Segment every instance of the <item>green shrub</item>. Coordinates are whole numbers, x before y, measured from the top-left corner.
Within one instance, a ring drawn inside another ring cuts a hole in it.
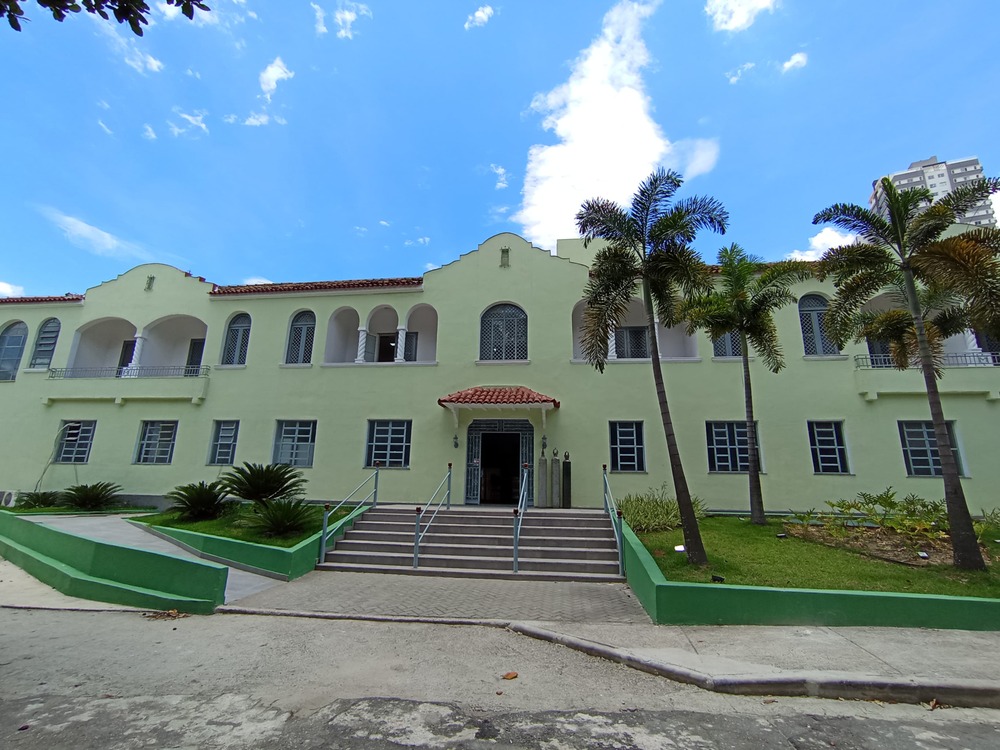
[[[120,504],[122,487],[110,482],[98,482],[100,483],[75,485],[66,489],[63,493],[63,500],[67,506],[82,510],[102,510]]]
[[[238,504],[228,498],[228,494],[220,482],[207,483],[203,481],[179,486],[164,496],[173,503],[168,510],[179,511],[181,518],[194,521],[215,519],[220,517],[231,507]]]
[[[635,532],[667,531],[680,526],[680,514],[676,500],[669,495],[668,486],[665,482],[660,488],[651,488],[644,493],[636,495],[628,495],[618,501],[617,505],[625,520]],[[697,518],[703,518],[705,513],[703,504],[697,497],[692,498]]]
[[[250,526],[257,531],[270,536],[279,536],[303,532],[316,516],[316,509],[312,506],[299,499],[277,499],[264,503],[258,503],[255,507]]]
[[[872,525],[893,531],[916,541],[940,538],[948,532],[949,524],[944,500],[930,501],[911,493],[900,499],[896,499],[896,493],[891,486],[877,494],[860,491],[854,499],[848,500],[826,501],[831,512],[818,516],[830,532],[839,533],[846,532],[849,527]]]
[[[18,494],[16,505],[23,508],[47,508],[59,506],[63,500],[61,491],[31,491]]]
[[[235,497],[261,504],[266,504],[273,500],[303,497],[306,480],[299,469],[287,465],[273,464],[265,465],[246,462],[242,467],[235,467],[222,476],[219,481],[223,488]]]

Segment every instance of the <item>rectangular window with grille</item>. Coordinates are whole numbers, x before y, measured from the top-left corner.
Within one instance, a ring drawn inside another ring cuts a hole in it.
[[[412,420],[369,420],[365,464],[368,468],[375,467],[375,462],[379,462],[381,467],[398,468],[408,468],[410,460],[411,434]]]
[[[836,421],[807,421],[808,431],[814,472],[818,474],[845,474],[849,473],[847,454],[842,422]]]
[[[616,329],[614,339],[615,343],[616,357],[626,359],[644,359],[650,356],[648,329],[643,326],[630,326]]]
[[[716,357],[742,357],[742,343],[738,335],[733,332],[730,332],[717,339],[713,339],[713,355]]]
[[[747,425],[745,421],[731,421],[727,422],[706,422],[706,431],[709,472],[736,473],[749,471],[749,443],[747,433]],[[762,459],[757,463],[763,471]],[[758,458],[760,459],[760,452],[758,447]]]
[[[60,430],[60,439],[55,458],[55,463],[87,463],[96,428],[96,421],[63,421]]]
[[[141,426],[139,443],[136,456],[135,463],[144,464],[171,464],[178,423],[174,421],[143,421]]]
[[[942,476],[942,471],[939,451],[932,421],[899,421],[898,426],[905,466],[908,476]],[[948,421],[946,425],[960,475],[965,473],[955,438],[954,422]]]
[[[609,423],[610,435],[611,470],[615,472],[642,472],[646,471],[643,429],[643,423],[639,421],[613,421]]]
[[[316,438],[316,430],[317,422],[313,420],[307,420],[289,421],[279,420],[277,424],[273,454],[273,463],[299,467],[311,467],[313,462]]]
[[[208,464],[213,465],[233,465],[235,461],[235,452],[238,438],[239,420],[216,420],[214,423],[212,440]]]

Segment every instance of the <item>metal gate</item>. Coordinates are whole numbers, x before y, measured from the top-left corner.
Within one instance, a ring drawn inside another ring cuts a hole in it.
[[[530,421],[526,420],[472,420],[468,428],[467,437],[467,458],[465,504],[479,504],[481,484],[481,438],[483,433],[518,433],[520,437],[520,462],[529,466],[527,497],[528,507],[533,506],[533,486],[534,474],[532,470],[533,464],[533,441],[534,429]]]

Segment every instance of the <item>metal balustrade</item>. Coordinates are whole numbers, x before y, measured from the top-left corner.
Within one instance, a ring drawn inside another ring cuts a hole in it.
[[[122,379],[141,378],[194,377],[207,376],[211,368],[207,366],[169,365],[160,366],[93,367],[83,368],[50,368],[48,378],[53,379],[83,379],[116,378]]]
[[[1000,366],[1000,352],[969,352],[965,353],[947,353],[937,360],[938,366],[946,368],[981,367]],[[897,369],[893,357],[889,355],[856,355],[854,359],[855,363],[855,369]],[[908,369],[919,369],[919,362],[911,362]]]
[[[623,551],[622,522],[622,513],[618,508],[612,493],[608,477],[607,466],[606,464],[602,466],[603,474],[603,486],[604,508],[605,512],[609,515],[613,527],[618,555],[619,575],[625,576],[625,569]]]
[[[522,466],[522,476],[518,504],[514,512],[515,519],[513,529],[513,573],[519,573],[519,543],[521,527],[526,512],[527,506],[529,479],[529,472],[530,468],[529,464],[525,463]]]
[[[417,569],[419,565],[419,556],[420,544],[434,520],[443,505],[450,511],[451,505],[452,477],[452,463],[449,461],[447,473],[429,500],[426,508],[416,507],[413,558],[413,568]],[[424,516],[436,501],[437,505],[426,525],[421,532],[421,522]],[[446,485],[446,490],[440,499],[436,500],[437,496]]]
[[[372,509],[377,507],[379,483],[379,474],[381,463],[376,460],[374,472],[365,479],[361,484],[334,507],[329,503],[324,504],[324,511],[318,557],[318,562],[323,562],[330,539],[335,530],[329,528],[329,518],[351,500],[359,492],[371,482],[372,488],[367,495],[354,503],[354,513],[359,508],[367,504],[370,499]]]

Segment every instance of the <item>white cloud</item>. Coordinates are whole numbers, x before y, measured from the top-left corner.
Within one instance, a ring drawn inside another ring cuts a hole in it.
[[[233,124],[237,122],[239,118],[236,114],[228,114],[223,117],[223,121],[228,124]]]
[[[624,203],[630,200],[638,184],[658,166],[676,168],[690,178],[713,169],[720,150],[717,141],[705,139],[670,142],[652,116],[641,73],[651,58],[641,37],[642,21],[651,15],[659,4],[658,0],[642,3],[622,0],[605,15],[601,33],[573,64],[569,80],[548,93],[536,95],[531,108],[545,116],[542,125],[557,136],[557,144],[532,146],[529,150],[521,206],[512,219],[522,225],[524,235],[536,245],[553,250],[558,239],[578,236],[574,217],[584,200],[600,196]]]
[[[6,282],[0,281],[0,297],[19,297],[24,296],[24,287],[16,285]]]
[[[793,54],[790,58],[781,65],[781,71],[783,74],[795,69],[805,67],[808,62],[808,57],[806,53],[802,52],[798,52]]]
[[[287,125],[287,120],[280,115],[273,115],[272,119],[276,124],[283,125]]]
[[[185,129],[179,127],[170,121],[166,121],[172,136],[176,137],[185,132]]]
[[[217,3],[212,3],[212,12],[204,12],[194,8],[194,16],[192,20],[197,26],[216,25],[221,23],[226,13],[217,8]],[[174,21],[179,18],[186,21],[187,19],[182,16],[180,7],[175,5],[169,5],[165,2],[157,2],[156,6],[165,21]],[[235,13],[235,20],[239,21],[243,20]],[[242,5],[243,3],[237,1],[236,4]]]
[[[380,219],[379,224],[384,227],[389,227],[390,225],[391,224],[387,221],[385,220],[381,220]]]
[[[244,120],[243,124],[249,126],[260,126],[267,125],[271,117],[265,112],[253,113]]]
[[[279,56],[260,73],[259,82],[266,101],[270,101],[272,95],[276,90],[279,81],[294,78],[294,72],[287,68],[287,67]]]
[[[503,166],[492,164],[490,166],[491,171],[497,176],[497,180],[495,186],[497,190],[508,188],[508,172]]]
[[[113,131],[99,118],[97,122],[101,128],[108,136],[113,135]]]
[[[98,19],[98,27],[113,48],[122,58],[127,65],[143,75],[147,72],[160,72],[165,67],[162,62],[139,48],[134,38],[122,36],[113,26]]]
[[[97,104],[101,109],[108,110],[110,109],[110,105],[104,100],[102,99],[97,102]]]
[[[786,255],[786,259],[797,260],[816,261],[829,249],[854,243],[857,239],[857,234],[841,232],[831,227],[825,227],[815,235],[809,238],[809,245],[810,249],[806,251],[796,250]]]
[[[339,8],[334,14],[334,19],[338,27],[337,37],[343,39],[353,39],[353,24],[361,17],[373,18],[372,12],[367,5],[361,3],[347,2],[342,2]]]
[[[440,265],[431,262],[427,262],[424,267],[425,271],[431,271],[440,268]]]
[[[364,236],[368,231],[368,227],[358,225],[353,227],[354,231],[359,236]]]
[[[322,35],[328,33],[328,29],[325,24],[325,16],[326,14],[322,7],[314,3],[310,3],[315,13],[315,31],[317,35]]]
[[[149,140],[156,140],[157,136],[154,130],[150,124],[146,123],[143,128],[142,137]]]
[[[241,283],[244,285],[253,285],[271,284],[276,283],[266,278],[262,277],[251,277],[244,279]]]
[[[747,62],[732,71],[728,72],[725,74],[730,84],[736,84],[741,79],[743,75],[751,70],[755,67],[755,63],[751,62]]]
[[[754,22],[757,15],[765,10],[772,13],[778,0],[707,0],[704,10],[711,19],[715,30],[736,32],[748,29]]]
[[[464,25],[464,29],[467,31],[474,27],[481,27],[486,25],[494,14],[494,10],[490,5],[485,5],[478,8],[474,13],[469,15]]]
[[[186,75],[198,79],[202,78],[200,72],[196,71],[189,67],[186,71]]]
[[[423,236],[425,237],[418,237],[416,241],[417,241],[418,244],[423,245],[428,245],[430,241],[429,237]]]
[[[490,223],[498,223],[507,220],[511,207],[506,205],[498,205],[490,207],[488,214],[488,219]]]
[[[194,128],[202,130],[205,134],[209,133],[208,127],[204,122],[204,118],[208,113],[204,110],[196,110],[191,114],[185,113],[178,108],[174,108],[175,113],[189,124],[188,127],[182,129],[181,132]]]
[[[51,207],[40,207],[40,212],[63,232],[64,236],[73,244],[99,256],[120,259],[130,259],[151,260],[151,255],[137,245],[123,240],[80,219],[65,214]]]

